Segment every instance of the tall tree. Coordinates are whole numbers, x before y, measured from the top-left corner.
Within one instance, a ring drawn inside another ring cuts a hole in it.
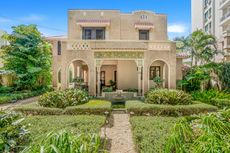
[[[45,87],[50,84],[51,78],[51,48],[50,44],[43,39],[41,34],[35,25],[21,25],[12,27],[12,34],[6,34],[2,37],[9,42],[9,45],[2,48],[3,52],[2,56],[4,63],[4,69],[14,71],[18,77],[15,81],[16,87],[20,90],[34,90]]]

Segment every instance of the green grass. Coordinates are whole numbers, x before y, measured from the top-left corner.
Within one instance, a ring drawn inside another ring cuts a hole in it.
[[[209,112],[210,111],[217,111],[218,108],[214,106],[206,104],[199,102],[193,102],[193,104],[189,105],[171,105],[153,104],[147,104],[137,100],[132,100],[134,101],[127,101],[126,104],[127,111],[135,115],[154,115],[173,116],[180,116],[196,114]]]
[[[66,115],[62,115],[56,116],[58,115],[54,115],[50,116],[27,116],[24,122],[28,127],[29,132],[30,130],[31,139],[34,141],[31,143],[36,143],[38,142],[48,134],[51,132],[57,132],[61,130],[63,131],[64,130],[70,132],[81,134],[88,133],[94,133],[98,134],[100,132],[100,128],[104,125],[106,117],[102,116],[88,115],[89,116],[84,115],[74,116]]]
[[[176,122],[181,118],[169,117],[152,117],[134,116],[136,117],[131,117],[130,121],[132,126],[133,138],[136,145],[136,149],[141,153],[159,153],[163,152],[164,147],[167,141],[167,139],[170,134],[171,130]]]

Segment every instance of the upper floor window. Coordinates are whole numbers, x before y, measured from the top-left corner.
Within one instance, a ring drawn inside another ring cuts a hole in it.
[[[105,28],[90,28],[86,27],[88,28],[83,28],[82,35],[82,39],[89,40],[104,40],[105,38]]]
[[[58,41],[57,44],[57,54],[60,55],[61,55],[61,41]]]
[[[149,40],[149,30],[139,30],[139,40]]]

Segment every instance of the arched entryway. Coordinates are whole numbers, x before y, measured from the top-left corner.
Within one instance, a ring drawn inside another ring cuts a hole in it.
[[[158,78],[162,81],[161,86],[161,87],[166,88],[170,88],[170,74],[169,65],[163,60],[154,60],[149,67],[148,72],[148,86],[150,88],[148,89],[153,88],[157,86],[157,83],[154,82],[154,80],[160,80],[156,78]]]
[[[75,88],[79,86],[84,87],[82,88],[88,89],[89,83],[89,71],[88,64],[82,60],[75,60],[71,62],[68,67],[67,77],[68,83],[68,87],[71,88]]]

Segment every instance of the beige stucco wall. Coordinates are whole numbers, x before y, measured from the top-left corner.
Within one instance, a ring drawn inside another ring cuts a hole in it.
[[[115,65],[104,65],[101,67],[101,71],[105,71],[105,82],[106,86],[109,86],[110,85],[109,81],[112,80],[114,81],[114,73],[117,69],[117,66]]]
[[[181,58],[177,58],[176,63],[176,80],[182,80],[182,73],[183,59]]]
[[[69,10],[68,34],[68,38],[71,39],[78,39],[78,40],[82,38],[82,27],[79,25],[77,25],[77,21],[82,19],[87,20],[109,20],[110,22],[110,26],[106,28],[106,40],[138,40],[139,38],[138,30],[134,28],[134,24],[138,22],[150,22],[154,24],[154,28],[150,31],[150,40],[167,40],[167,16],[162,14],[158,14],[145,11],[141,11],[130,13],[120,13],[120,11],[116,10]],[[147,15],[147,19],[140,19],[141,15]]]
[[[136,88],[137,90],[138,84],[137,71],[137,67],[135,61],[130,60],[124,61],[126,60],[120,60],[118,61],[117,70],[117,81],[118,79],[117,85],[118,89],[122,89],[122,90],[130,88]]]

